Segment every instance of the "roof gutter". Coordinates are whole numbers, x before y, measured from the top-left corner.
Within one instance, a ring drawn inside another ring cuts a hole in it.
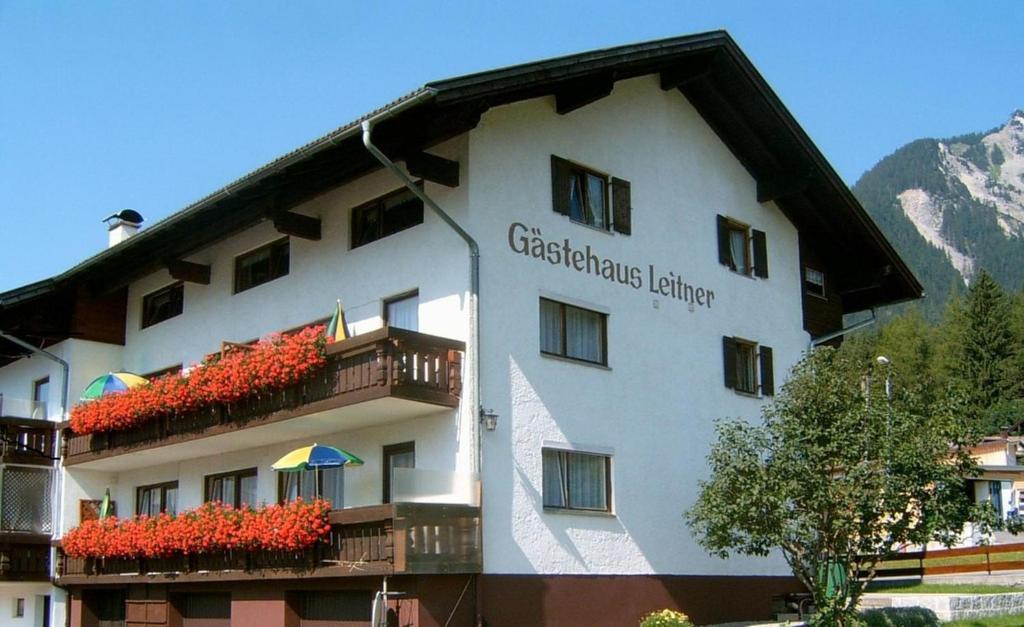
[[[363,121],[361,125],[363,143],[367,150],[411,192],[415,195],[460,237],[464,240],[469,249],[470,265],[469,323],[470,329],[469,358],[472,383],[469,387],[471,397],[466,404],[470,408],[471,438],[474,449],[472,457],[473,471],[479,474],[481,467],[481,450],[479,421],[481,404],[480,358],[479,287],[479,262],[480,254],[478,242],[448,214],[411,178],[379,149],[372,141],[372,133],[375,125],[379,122],[392,117],[406,109],[415,106],[423,100],[434,97],[433,91],[425,91],[409,99],[382,110]]]

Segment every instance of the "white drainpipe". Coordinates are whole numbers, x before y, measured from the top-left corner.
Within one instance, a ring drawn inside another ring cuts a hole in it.
[[[472,459],[473,471],[479,475],[481,469],[480,414],[481,403],[480,362],[479,285],[479,247],[475,239],[467,232],[432,199],[400,168],[372,143],[372,132],[375,124],[418,102],[417,98],[384,110],[362,122],[362,136],[365,147],[385,168],[391,172],[414,194],[466,242],[470,255],[470,319],[469,368],[472,378],[472,384],[469,388],[470,396],[466,403],[471,412],[471,439],[474,449]]]

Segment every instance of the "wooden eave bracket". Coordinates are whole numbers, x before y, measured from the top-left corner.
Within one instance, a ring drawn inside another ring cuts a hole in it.
[[[688,83],[702,79],[710,75],[715,67],[720,53],[714,52],[699,55],[681,60],[675,63],[671,67],[661,71],[659,76],[661,89],[665,91],[683,87]]]
[[[273,223],[275,228],[279,233],[309,240],[321,240],[321,220],[318,218],[307,216],[288,211],[276,213],[273,217]]]
[[[555,91],[556,109],[557,114],[563,115],[593,103],[611,94],[614,86],[614,79],[609,76],[604,76],[575,81],[559,88]]]
[[[405,159],[406,168],[411,176],[429,181],[452,188],[458,187],[460,182],[460,163],[455,161],[424,152],[414,152]]]
[[[201,264],[180,260],[169,260],[166,265],[170,276],[176,280],[205,285],[209,285],[211,278],[211,266],[207,264]]]
[[[767,203],[798,194],[806,190],[811,180],[810,174],[803,172],[795,174],[783,173],[768,175],[757,176],[757,203]]]

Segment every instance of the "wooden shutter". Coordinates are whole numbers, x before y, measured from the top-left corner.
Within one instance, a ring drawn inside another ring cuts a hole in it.
[[[733,267],[729,243],[729,234],[728,221],[723,215],[717,215],[717,228],[718,244],[719,260],[722,265]]]
[[[613,229],[617,232],[627,235],[631,235],[631,186],[628,181],[612,177],[611,181],[612,191],[613,217]]]
[[[737,351],[734,339],[730,337],[723,336],[723,353],[724,375],[724,383],[727,388],[735,389],[736,385],[736,372],[737,366],[736,355]]]
[[[752,232],[753,251],[754,263],[753,262],[755,276],[762,278],[768,278],[768,267],[766,247],[766,237],[764,231],[754,230]]]
[[[761,385],[761,391],[763,396],[774,396],[773,359],[773,353],[771,347],[760,345],[759,350]]]
[[[553,211],[565,215],[570,215],[570,183],[572,168],[571,163],[552,154],[551,158]]]

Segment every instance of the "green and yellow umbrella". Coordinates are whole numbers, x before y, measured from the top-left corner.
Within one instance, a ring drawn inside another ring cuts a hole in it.
[[[138,375],[127,372],[110,372],[95,379],[86,387],[81,396],[82,401],[96,400],[108,394],[121,392],[150,383],[147,379]]]

